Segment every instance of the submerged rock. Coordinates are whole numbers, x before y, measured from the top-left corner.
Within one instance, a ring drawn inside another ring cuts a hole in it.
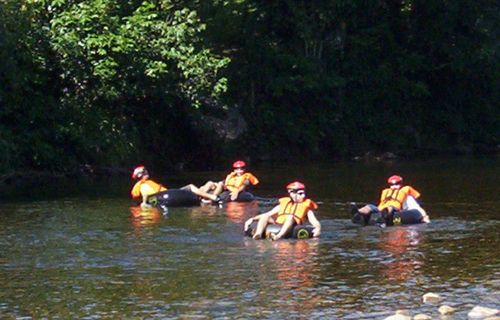
[[[396,314],[385,318],[384,320],[411,320],[411,317],[410,317],[406,315],[400,314]]]
[[[430,320],[433,318],[425,314],[418,314],[413,317],[413,320]]]
[[[430,292],[423,295],[423,302],[426,303],[436,303],[442,301],[443,299],[441,296],[435,293]]]
[[[399,310],[396,310],[395,314],[398,315],[410,316],[410,314],[409,310],[403,309]]]
[[[453,314],[455,312],[455,308],[445,305],[441,305],[438,310],[441,315],[446,315]]]
[[[476,306],[468,313],[468,317],[471,319],[483,319],[489,317],[495,316],[499,313],[499,309],[488,308],[486,307]]]

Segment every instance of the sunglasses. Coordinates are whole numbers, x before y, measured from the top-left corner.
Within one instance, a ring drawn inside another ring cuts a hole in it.
[[[304,190],[297,190],[292,189],[288,190],[288,193],[294,193],[300,196],[305,196],[305,194],[306,194]]]

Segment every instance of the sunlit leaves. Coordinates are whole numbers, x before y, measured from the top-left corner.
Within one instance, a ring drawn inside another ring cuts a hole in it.
[[[206,95],[214,97],[225,91],[225,81],[217,76],[219,69],[223,68],[230,61],[215,56],[207,49],[196,49],[200,33],[204,28],[195,11],[185,8],[180,10],[160,11],[154,2],[145,1],[126,15],[113,1],[103,0],[93,0],[75,4],[51,20],[54,49],[63,57],[63,63],[85,78],[91,75],[97,78],[113,92],[112,97],[118,89],[112,89],[117,85],[115,77],[119,72],[122,78],[137,79],[146,77],[158,82],[154,86],[164,87],[165,92],[176,92],[175,85],[188,100],[196,101],[194,97]],[[147,87],[140,90],[147,91]]]

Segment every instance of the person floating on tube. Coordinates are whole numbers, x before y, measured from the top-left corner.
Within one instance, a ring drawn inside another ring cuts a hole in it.
[[[290,183],[286,186],[288,197],[279,198],[279,204],[269,211],[248,219],[245,223],[244,230],[246,232],[254,220],[258,221],[256,230],[253,236],[254,239],[260,239],[268,224],[272,223],[282,225],[280,231],[276,234],[271,234],[272,240],[277,240],[290,233],[295,225],[299,224],[303,224],[306,219],[314,227],[313,232],[313,237],[319,237],[321,230],[321,225],[315,215],[313,210],[318,208],[317,204],[312,200],[307,198],[305,185],[298,181]]]

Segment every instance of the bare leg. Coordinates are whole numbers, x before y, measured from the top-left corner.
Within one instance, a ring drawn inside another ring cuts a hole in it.
[[[207,181],[204,185],[199,188],[202,191],[208,193],[213,194],[217,187],[217,183],[216,183],[212,181]]]
[[[260,239],[262,236],[262,234],[267,226],[269,222],[273,221],[272,220],[266,216],[261,216],[258,221],[256,229],[255,233],[254,231],[253,239]]]
[[[216,195],[217,195],[221,194],[224,188],[224,183],[225,182],[221,181],[214,184],[216,184],[216,187],[213,193]]]
[[[375,210],[373,205],[366,205],[358,209],[357,207],[353,207],[351,211],[352,217],[352,221],[355,223],[366,225],[370,223],[369,222],[372,212]]]
[[[419,210],[422,215],[423,219],[422,217],[422,222],[426,223],[430,223],[430,219],[425,210],[421,208],[421,210]]]
[[[286,219],[281,228],[278,234],[271,234],[272,240],[277,240],[279,239],[289,232],[292,228],[295,222],[294,217],[293,215],[289,215]]]
[[[181,188],[181,189],[186,190],[188,190],[197,195],[203,198],[205,198],[214,201],[217,199],[217,196],[213,194],[210,194],[193,185],[194,184],[190,184]]]
[[[364,206],[363,207],[358,209],[358,212],[364,215],[367,215],[371,213],[372,212],[372,208],[371,210],[370,206],[366,205]]]

